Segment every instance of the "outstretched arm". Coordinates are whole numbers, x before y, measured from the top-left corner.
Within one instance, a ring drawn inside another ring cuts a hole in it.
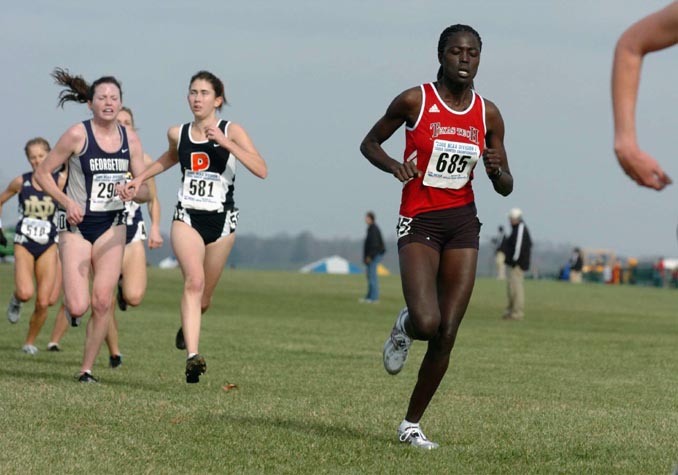
[[[134,179],[122,186],[119,192],[121,196],[124,200],[134,199],[137,191],[147,179],[151,178],[160,173],[177,164],[179,160],[177,151],[177,147],[179,138],[179,126],[169,128],[167,135],[169,146],[167,151],[159,158],[146,167],[142,172],[135,173],[133,169]]]
[[[627,29],[618,40],[614,55],[612,75],[612,96],[614,120],[614,149],[618,160],[627,175],[640,185],[660,190],[672,182],[653,157],[641,150],[638,145],[636,132],[635,113],[643,58],[648,53],[664,49],[678,43],[678,2],[672,2],[670,5],[642,19]]]

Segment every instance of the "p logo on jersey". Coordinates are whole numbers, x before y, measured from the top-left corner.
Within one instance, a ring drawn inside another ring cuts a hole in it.
[[[208,169],[210,164],[210,160],[208,155],[204,152],[191,152],[191,171],[200,171]]]

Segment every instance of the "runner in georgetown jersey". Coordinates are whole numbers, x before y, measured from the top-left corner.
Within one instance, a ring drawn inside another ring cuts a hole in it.
[[[120,148],[115,152],[106,152],[100,148],[93,134],[91,119],[82,122],[86,132],[86,140],[81,154],[70,156],[68,178],[65,191],[67,195],[85,211],[84,219],[79,224],[67,224],[65,219],[60,219],[59,224],[63,230],[79,233],[92,244],[108,229],[113,226],[124,225],[126,216],[125,205],[116,192],[116,185],[124,183],[129,168],[130,154],[126,128],[118,125],[121,142]]]
[[[136,133],[119,125],[117,116],[122,106],[122,89],[118,80],[112,76],[102,76],[90,84],[81,76],[75,75],[62,68],[56,68],[52,74],[53,80],[63,88],[59,95],[59,105],[71,102],[87,105],[91,118],[73,125],[64,132],[46,158],[35,171],[35,180],[65,210],[64,231],[59,233],[59,252],[62,257],[63,282],[66,305],[73,323],[91,308],[91,315],[87,325],[83,358],[77,381],[85,383],[97,382],[91,371],[108,330],[114,291],[120,274],[125,242],[124,205],[118,194],[125,189],[124,178],[129,169],[135,176],[144,170],[142,145]],[[60,167],[68,161],[68,179],[65,192],[55,186],[49,172]],[[149,199],[148,187],[144,184],[131,191],[129,198],[144,202]]]

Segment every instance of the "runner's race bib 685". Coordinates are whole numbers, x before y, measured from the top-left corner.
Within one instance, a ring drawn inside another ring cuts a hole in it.
[[[438,139],[434,141],[433,149],[423,181],[424,185],[437,188],[460,189],[469,181],[471,173],[479,159],[480,153],[479,147],[473,144],[454,142]]]

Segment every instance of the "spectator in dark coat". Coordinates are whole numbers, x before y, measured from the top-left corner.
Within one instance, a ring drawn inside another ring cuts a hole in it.
[[[368,226],[366,238],[364,244],[363,260],[367,269],[367,274],[368,288],[366,296],[359,301],[365,303],[376,303],[379,299],[379,288],[378,283],[377,268],[382,259],[385,252],[385,248],[381,232],[375,221],[375,216],[373,212],[368,211],[365,217],[365,221]]]
[[[509,219],[511,226],[511,234],[505,241],[505,245],[504,252],[506,256],[506,264],[509,268],[508,277],[508,305],[502,319],[511,320],[522,320],[524,316],[524,272],[529,269],[532,243],[528,229],[522,218],[522,210],[515,208],[510,210],[509,215]]]
[[[582,253],[579,247],[575,247],[569,261],[570,266],[570,270],[569,279],[571,283],[582,283],[583,258]]]

